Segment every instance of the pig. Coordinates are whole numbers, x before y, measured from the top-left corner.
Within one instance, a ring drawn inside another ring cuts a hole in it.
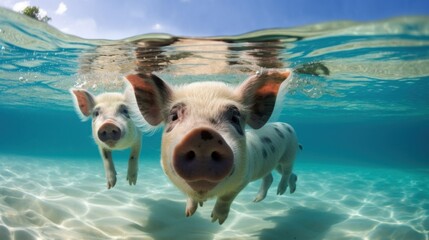
[[[197,209],[198,205],[202,206],[204,201],[211,198],[217,198],[211,215],[212,221],[221,224],[226,220],[233,200],[248,183],[262,178],[262,184],[254,201],[258,202],[264,199],[273,180],[271,171],[276,168],[282,176],[277,190],[277,194],[283,194],[289,185],[291,194],[295,191],[297,178],[292,172],[295,155],[299,146],[294,129],[286,123],[267,123],[274,109],[276,100],[282,83],[290,80],[292,73],[290,69],[284,70],[265,70],[250,77],[238,86],[234,88],[222,82],[196,82],[180,86],[171,86],[153,73],[143,74],[131,74],[126,77],[134,90],[135,100],[143,117],[148,124],[155,126],[164,123],[161,150],[161,163],[162,169],[175,186],[188,196],[185,212],[186,217],[193,215]],[[247,125],[254,129],[245,130]]]
[[[89,92],[85,90],[72,88],[70,91],[73,97],[75,109],[83,121],[85,121],[92,117],[92,135],[99,149],[100,154],[103,160],[105,172],[107,180],[107,188],[110,189],[114,187],[116,183],[116,172],[112,158],[112,150],[121,150],[131,148],[128,165],[127,180],[130,185],[135,185],[137,180],[138,172],[138,161],[141,148],[142,131],[136,126],[131,118],[132,108],[133,96],[131,91],[124,91],[124,93],[108,92],[94,96]]]

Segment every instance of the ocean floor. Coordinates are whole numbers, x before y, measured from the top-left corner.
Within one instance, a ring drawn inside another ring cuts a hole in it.
[[[259,182],[251,183],[237,198],[233,204],[228,218],[224,224],[211,223],[210,214],[215,200],[208,201],[191,217],[185,218],[185,196],[174,187],[163,173],[157,161],[145,159],[141,160],[137,186],[129,186],[125,179],[126,161],[116,161],[116,168],[118,172],[118,183],[113,189],[107,191],[101,159],[76,160],[64,159],[46,159],[16,156],[0,156],[0,239],[209,239],[390,239],[429,239],[429,170],[386,169],[380,168],[296,163],[295,171],[298,176],[297,192],[277,197],[276,192],[279,176],[275,173],[275,179],[266,199],[259,203],[252,203],[259,186]]]

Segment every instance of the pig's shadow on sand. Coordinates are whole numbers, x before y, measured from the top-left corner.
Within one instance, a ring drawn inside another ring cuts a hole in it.
[[[134,224],[130,226],[150,235],[153,239],[213,239],[217,232],[223,231],[224,227],[210,221],[210,216],[203,216],[197,211],[192,217],[186,218],[184,215],[185,203],[163,199],[156,200],[152,199],[145,199],[144,204],[148,207],[149,211],[148,221],[144,224]],[[298,207],[286,210],[284,216],[267,217],[263,220],[275,223],[275,227],[263,229],[263,226],[257,225],[248,234],[262,240],[275,239],[301,239],[316,240],[323,239],[332,226],[347,219],[347,214],[339,214],[302,207]]]
[[[150,235],[155,239],[213,239],[215,234],[223,228],[216,223],[212,223],[210,220],[210,216],[201,216],[198,211],[193,216],[186,218],[185,215],[185,208],[186,204],[184,202],[180,202],[163,199],[156,200],[152,199],[145,199],[144,203],[150,210],[148,218],[148,222],[142,225],[134,224],[131,226]]]
[[[265,218],[265,220],[276,223],[274,228],[261,229],[261,231],[259,235],[261,240],[282,239],[298,239],[315,240],[324,239],[326,234],[331,228],[334,225],[347,219],[347,214],[339,214],[302,207],[297,207],[291,209],[286,212],[284,217],[277,216]]]

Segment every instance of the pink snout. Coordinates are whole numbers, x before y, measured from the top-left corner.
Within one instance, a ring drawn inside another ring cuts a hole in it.
[[[97,133],[99,140],[109,145],[113,145],[122,137],[122,133],[119,127],[112,123],[108,122],[106,123],[104,123],[99,129]]]
[[[181,142],[175,147],[173,155],[173,165],[174,169],[179,176],[185,180],[192,189],[198,192],[205,192],[210,190],[216,186],[219,182],[227,176],[230,175],[233,167],[234,155],[231,149],[227,144],[221,135],[212,129],[208,128],[198,128],[193,130],[185,136],[183,138]]]

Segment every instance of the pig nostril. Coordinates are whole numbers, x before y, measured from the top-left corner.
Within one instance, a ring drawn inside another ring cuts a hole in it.
[[[214,151],[213,153],[212,151],[211,157],[213,161],[218,162],[222,160],[222,156],[216,151]]]
[[[194,151],[190,151],[186,153],[185,156],[185,160],[187,161],[191,161],[195,159],[195,153]]]
[[[101,136],[104,140],[107,136],[107,132],[106,131],[102,131],[101,134]]]

